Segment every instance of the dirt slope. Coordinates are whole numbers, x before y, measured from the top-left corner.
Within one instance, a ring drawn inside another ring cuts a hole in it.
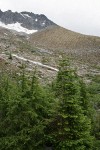
[[[74,58],[78,59],[92,63],[92,62],[98,64],[99,61],[100,63],[100,38],[95,36],[90,36],[84,35],[74,32],[71,31],[58,26],[53,26],[52,28],[48,28],[46,29],[31,35],[30,37],[30,41],[32,45],[33,44],[39,47],[42,47],[46,49],[50,49],[57,53],[58,52],[63,52],[69,55],[74,57]]]

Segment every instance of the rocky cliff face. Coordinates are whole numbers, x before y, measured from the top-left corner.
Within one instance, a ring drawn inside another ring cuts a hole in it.
[[[45,28],[49,26],[56,25],[55,23],[48,19],[45,15],[41,14],[42,15],[35,14],[31,12],[23,12],[17,13],[19,12],[13,12],[10,10],[3,12],[0,10],[0,22],[1,22],[7,25],[8,24],[12,24],[17,23],[17,22],[21,24],[21,26],[30,30],[40,30]]]

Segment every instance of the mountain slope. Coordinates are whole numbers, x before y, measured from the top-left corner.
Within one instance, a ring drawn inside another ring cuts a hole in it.
[[[0,27],[0,70],[17,70],[17,72],[20,72],[23,64],[27,67],[25,69],[28,74],[32,73],[32,72],[36,66],[37,68],[39,77],[42,78],[42,82],[47,82],[47,80],[51,81],[55,76],[56,75],[56,71],[54,70],[58,70],[58,67],[59,61],[63,56],[69,58],[69,59],[71,63],[72,67],[77,68],[78,72],[78,74],[87,79],[87,75],[89,78],[92,74],[92,76],[96,75],[100,75],[100,39],[99,37],[83,35],[63,28],[56,25],[51,25],[47,27],[43,29],[42,29],[35,33],[30,35],[26,34],[20,34],[16,32],[13,32],[10,30]],[[55,69],[50,69],[53,68]]]
[[[39,32],[35,33],[32,35],[30,35],[30,40],[32,45],[33,42],[36,46],[41,47],[48,49],[50,49],[56,52],[56,53],[60,52],[68,54],[71,56],[72,56],[77,59],[82,60],[80,59],[87,61],[91,63],[96,63],[96,64],[100,63],[100,39],[99,37],[83,35],[78,33],[74,32],[71,31],[58,26],[54,26],[50,28],[48,28]]]
[[[91,49],[98,48],[99,45],[100,47],[100,38],[98,37],[93,36],[89,36],[77,33],[66,29],[59,26],[54,26],[50,28],[48,28],[46,29],[34,34],[30,36],[33,41],[33,42],[37,42],[37,44],[39,43],[45,46],[49,46],[48,47],[60,49],[60,48],[67,49],[81,49],[79,48]]]

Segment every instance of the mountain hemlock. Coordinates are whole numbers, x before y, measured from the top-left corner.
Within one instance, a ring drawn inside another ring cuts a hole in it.
[[[91,133],[91,121],[89,118],[90,109],[89,108],[89,102],[87,102],[87,95],[85,90],[83,90],[84,85],[80,84],[80,80],[75,71],[70,68],[65,60],[60,64],[59,70],[54,87],[42,86],[39,83],[35,72],[32,77],[26,77],[24,70],[21,76],[15,75],[15,77],[10,75],[2,75],[0,79],[0,150],[26,150],[24,149],[31,150],[47,150],[49,147],[53,150],[92,150],[93,140]],[[82,94],[83,91],[86,93]]]
[[[43,139],[44,135],[43,130],[45,126],[44,127],[45,118],[48,117],[48,111],[51,104],[48,103],[50,103],[46,93],[38,83],[36,78],[34,74],[32,80],[32,82],[27,80],[26,80],[24,72],[21,77],[15,81],[15,80],[9,78],[9,79],[5,77],[2,77],[0,84],[1,84],[0,89],[0,149],[3,150],[13,150],[11,149],[20,150],[26,150],[24,149],[31,150],[40,149],[40,145],[43,144]]]
[[[51,139],[51,145],[54,145],[55,148],[53,149],[62,150],[91,150],[92,148],[92,136],[90,135],[91,127],[91,122],[89,118],[85,115],[85,111],[81,106],[81,98],[81,86],[78,77],[74,71],[68,67],[66,60],[65,62],[64,60],[61,64],[59,73],[58,74],[56,84],[56,94],[58,95],[59,101],[58,113],[55,117],[54,119],[48,127],[47,130],[48,130],[49,144]],[[89,107],[87,106],[89,105],[85,106],[83,107]]]

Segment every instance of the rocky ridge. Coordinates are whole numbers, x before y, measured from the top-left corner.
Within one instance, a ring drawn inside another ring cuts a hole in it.
[[[0,10],[0,22],[4,24],[5,25],[11,25],[12,23],[13,27],[15,23],[19,28],[18,24],[19,25],[22,25],[20,26],[29,30],[40,30],[50,26],[56,25],[55,23],[48,19],[45,15],[42,14],[38,15],[40,14],[35,14],[31,12],[24,11],[19,13],[20,12],[13,12],[10,10],[4,12]]]

